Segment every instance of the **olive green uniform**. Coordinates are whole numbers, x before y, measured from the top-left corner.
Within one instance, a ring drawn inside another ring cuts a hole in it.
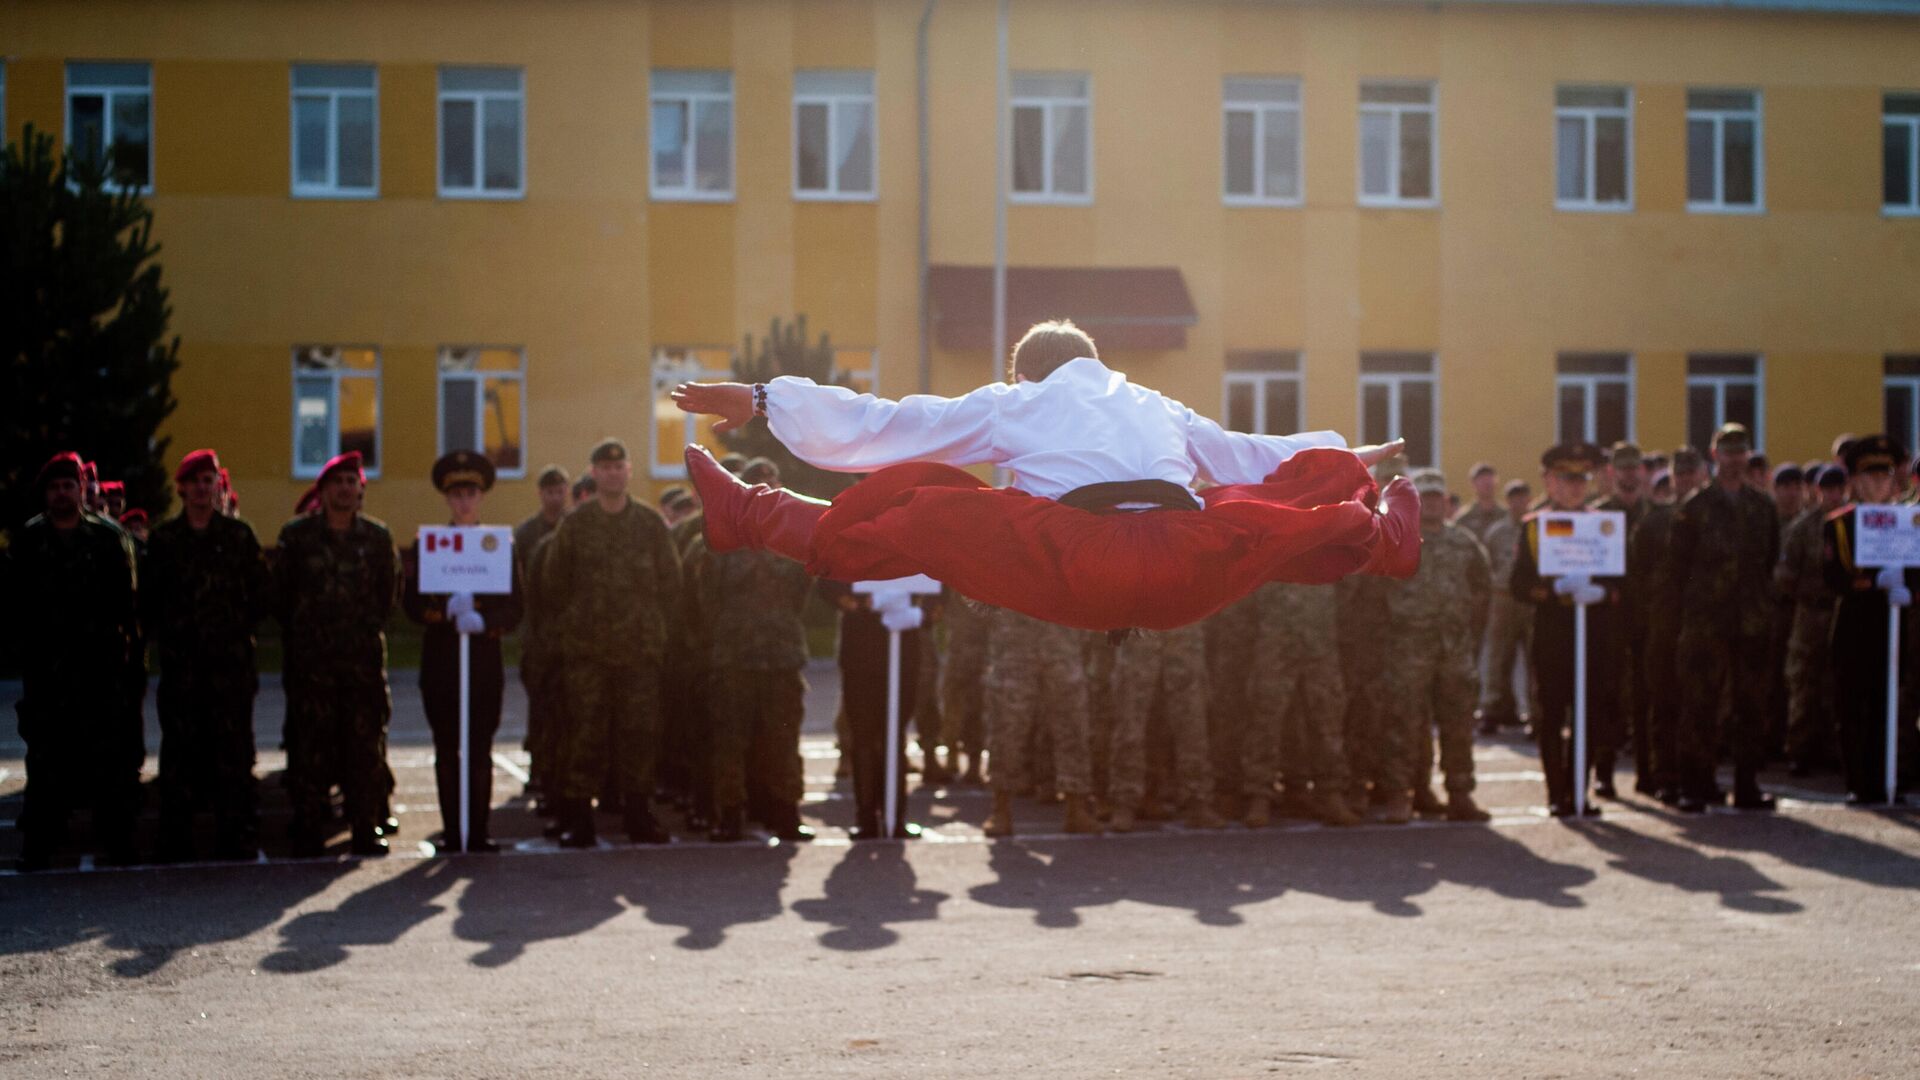
[[[1475,664],[1485,625],[1491,585],[1487,556],[1479,541],[1460,525],[1423,523],[1420,567],[1412,578],[1395,583],[1388,591],[1388,704],[1381,714],[1376,781],[1388,783],[1392,790],[1427,788],[1432,741],[1438,728],[1441,770],[1450,796],[1473,791],[1473,712],[1479,697]]]
[[[1252,655],[1258,657],[1248,687],[1242,754],[1243,794],[1250,798],[1270,796],[1275,773],[1283,773],[1289,795],[1303,792],[1310,785],[1320,790],[1345,794],[1350,781],[1344,733],[1347,698],[1338,644],[1338,587],[1270,583],[1254,592],[1256,618]]]
[[[1091,795],[1091,765],[1089,753],[1088,679],[1085,665],[1084,632],[1000,608],[993,613],[987,693],[988,711],[991,718],[992,781],[995,791],[1023,792],[1031,785],[1030,750],[1035,730],[1043,724],[1051,731],[1057,790],[1069,795]]]
[[[1113,682],[1113,727],[1111,736],[1109,794],[1115,806],[1138,806],[1146,792],[1146,747],[1149,719],[1158,712],[1164,719],[1173,746],[1175,777],[1183,801],[1212,798],[1212,783],[1207,734],[1206,638],[1202,627],[1195,624],[1168,631],[1135,633],[1120,644],[1115,654]]]

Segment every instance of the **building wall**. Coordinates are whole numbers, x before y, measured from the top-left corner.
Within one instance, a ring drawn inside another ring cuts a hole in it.
[[[1920,19],[1681,10],[1206,2],[1016,0],[1011,26],[1014,70],[1085,71],[1092,81],[1093,198],[1089,206],[1012,206],[1009,255],[1014,265],[1178,265],[1200,314],[1179,352],[1111,354],[1114,365],[1217,416],[1228,349],[1300,349],[1308,426],[1357,429],[1356,355],[1365,348],[1435,351],[1440,375],[1442,464],[1457,477],[1476,459],[1525,475],[1554,433],[1554,355],[1561,350],[1620,350],[1635,356],[1637,434],[1645,446],[1671,447],[1683,439],[1685,362],[1690,350],[1763,353],[1768,448],[1779,460],[1821,456],[1834,432],[1879,427],[1882,356],[1920,350],[1920,220],[1883,217],[1879,201],[1881,92],[1920,87]],[[296,344],[377,344],[383,351],[383,469],[368,506],[404,528],[440,513],[425,476],[436,449],[436,350],[443,344],[515,344],[528,351],[528,473],[553,460],[577,470],[594,439],[619,434],[639,451],[651,441],[650,357],[657,346],[732,344],[797,311],[841,345],[878,349],[884,393],[918,389],[915,1],[909,0],[575,0],[562,6],[497,0],[309,5],[176,0],[159,19],[148,4],[17,2],[2,12],[8,128],[62,129],[65,60],[136,59],[153,62],[156,228],[183,346],[174,446],[216,445],[233,466],[250,516],[267,529],[306,484],[291,477],[290,350]],[[930,53],[933,261],[984,264],[993,258],[994,0],[939,0]],[[288,64],[324,60],[374,62],[380,81],[380,198],[336,201],[290,198]],[[436,196],[436,67],[444,63],[516,64],[526,71],[526,197],[504,202]],[[648,68],[727,68],[735,82],[735,198],[717,204],[648,197]],[[817,67],[874,71],[879,195],[869,202],[805,202],[792,197],[792,72]],[[1221,200],[1220,82],[1227,75],[1296,75],[1304,84],[1304,205],[1232,208]],[[1365,78],[1429,78],[1439,84],[1439,208],[1373,209],[1356,206],[1358,84]],[[1633,210],[1578,214],[1554,209],[1554,88],[1587,81],[1633,87]],[[1685,96],[1688,86],[1750,86],[1764,92],[1765,213],[1695,214],[1685,210]],[[995,369],[986,352],[936,352],[932,389],[959,393]],[[531,480],[504,482],[493,503],[501,519],[532,510]]]

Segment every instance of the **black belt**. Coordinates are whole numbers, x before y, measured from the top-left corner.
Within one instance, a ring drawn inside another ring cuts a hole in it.
[[[1198,511],[1203,507],[1185,486],[1162,480],[1146,479],[1092,484],[1076,488],[1058,499],[1061,504],[1097,514],[1131,512],[1120,508],[1126,503],[1148,504],[1144,509]]]

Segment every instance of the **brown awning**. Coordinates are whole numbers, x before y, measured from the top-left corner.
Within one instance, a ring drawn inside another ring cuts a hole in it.
[[[1007,329],[1010,345],[1029,325],[1046,319],[1069,318],[1088,332],[1103,349],[1170,350],[1185,347],[1185,329],[1196,322],[1197,314],[1179,270],[1173,267],[1009,267],[1007,273]],[[989,266],[935,265],[929,268],[929,299],[938,345],[945,349],[983,350],[992,347],[992,271]]]

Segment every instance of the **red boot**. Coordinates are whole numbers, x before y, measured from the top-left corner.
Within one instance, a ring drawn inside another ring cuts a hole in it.
[[[1406,477],[1396,477],[1384,489],[1381,496],[1383,511],[1379,519],[1379,546],[1363,573],[1402,579],[1411,578],[1419,569],[1421,545],[1420,520],[1420,497]]]
[[[705,539],[709,549],[717,553],[740,549],[766,550],[806,563],[809,559],[814,527],[830,504],[762,484],[746,485],[725,469],[702,447],[690,444],[684,452],[688,473],[702,501]]]

